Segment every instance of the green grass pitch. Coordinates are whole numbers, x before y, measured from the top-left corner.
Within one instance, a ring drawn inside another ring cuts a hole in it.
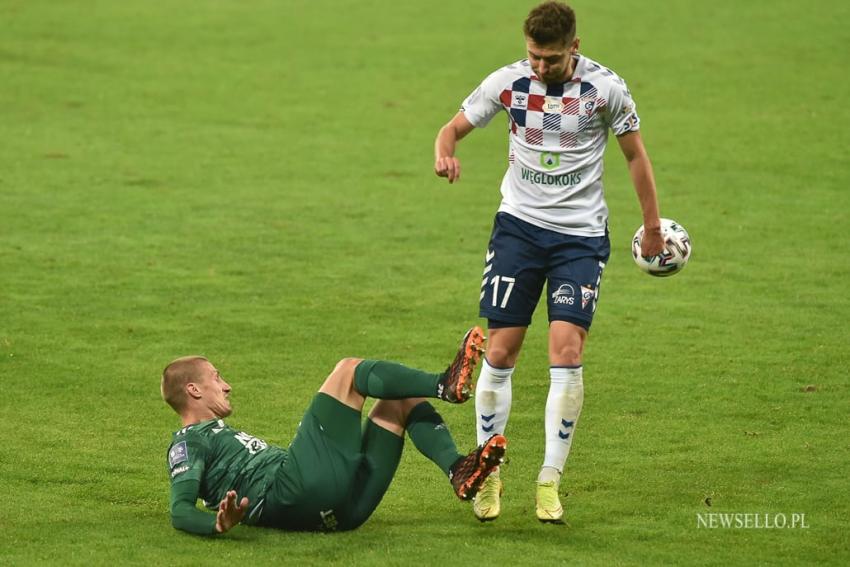
[[[486,74],[524,55],[520,23],[534,2],[498,0],[407,2],[338,0],[96,1],[0,0],[0,424],[0,476],[5,501],[0,516],[0,564],[313,564],[450,565],[847,564],[850,559],[849,296],[850,136],[848,3],[836,1],[575,1],[583,53],[612,67],[627,80],[639,106],[644,139],[656,168],[662,213],[685,224],[695,244],[690,266],[671,280],[650,279],[633,266],[628,246],[641,214],[613,140],[605,174],[613,250],[585,360],[586,401],[562,487],[568,525],[540,525],[533,517],[533,484],[543,453],[543,411],[548,383],[544,316],[535,320],[515,375],[503,518],[480,525],[436,469],[409,445],[397,478],[373,518],[356,533],[294,534],[242,527],[215,541],[178,533],[168,523],[165,448],[179,421],[159,399],[158,374],[170,358],[191,353],[208,354],[234,386],[232,424],[285,447],[309,399],[338,358],[352,355],[392,359],[437,371],[447,362],[461,333],[475,321],[482,260],[507,154],[503,116],[462,142],[463,179],[452,187],[432,174],[432,142],[438,129]],[[805,514],[807,529],[700,528],[699,514],[715,513]],[[474,409],[470,406],[440,407],[463,449],[474,445]]]

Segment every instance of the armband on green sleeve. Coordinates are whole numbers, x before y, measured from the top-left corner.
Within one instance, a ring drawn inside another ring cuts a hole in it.
[[[196,506],[200,486],[200,482],[196,480],[185,480],[171,485],[170,502],[170,511],[172,524],[174,528],[200,535],[213,535],[217,533],[215,529],[217,515],[199,510]]]

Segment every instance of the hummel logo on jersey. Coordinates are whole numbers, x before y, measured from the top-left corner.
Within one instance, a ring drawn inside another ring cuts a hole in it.
[[[558,289],[552,294],[553,303],[560,305],[573,305],[575,301],[575,288],[569,283],[560,285]]]

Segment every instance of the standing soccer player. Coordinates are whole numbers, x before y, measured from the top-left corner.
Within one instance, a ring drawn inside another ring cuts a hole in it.
[[[609,128],[616,135],[640,203],[646,230],[641,254],[652,257],[664,250],[652,167],[638,130],[640,122],[631,95],[624,81],[610,69],[578,53],[575,13],[567,4],[547,1],[531,10],[523,26],[528,57],[491,73],[464,101],[459,112],[440,130],[435,143],[435,173],[452,183],[460,177],[460,163],[455,154],[457,142],[504,110],[510,120],[508,166],[501,185],[502,198],[487,251],[480,298],[480,316],[488,318],[489,344],[480,372],[476,402],[476,425],[479,442],[496,433],[504,433],[511,406],[511,376],[544,283],[548,282],[546,296],[549,320],[550,387],[545,412],[545,454],[537,481],[536,514],[542,522],[561,522],[564,513],[557,492],[583,402],[582,352],[598,300],[602,273],[610,251],[607,227],[608,211],[602,188],[603,158]],[[482,522],[499,517],[502,483],[497,473],[488,477],[476,498],[473,511]]]

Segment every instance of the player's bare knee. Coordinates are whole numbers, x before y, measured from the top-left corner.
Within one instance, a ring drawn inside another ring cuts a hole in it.
[[[369,419],[377,425],[395,434],[400,436],[404,434],[406,416],[410,409],[405,410],[405,400],[377,400],[369,414]]]
[[[498,368],[513,368],[519,355],[519,349],[513,349],[502,346],[498,346],[490,345],[486,351],[485,357],[489,365]]]
[[[554,366],[576,366],[581,365],[582,361],[581,353],[576,350],[563,350],[551,356],[551,361]]]
[[[384,419],[397,422],[400,421],[404,413],[402,400],[386,400],[382,399],[376,401],[369,415],[370,417],[380,417]]]
[[[569,344],[553,348],[550,351],[550,361],[553,366],[576,366],[582,364],[582,352],[581,345]]]
[[[335,367],[332,374],[337,376],[337,378],[340,382],[353,385],[355,368],[363,361],[359,358],[348,357],[340,360]]]
[[[327,378],[320,389],[320,391],[337,394],[337,395],[354,390],[354,373],[357,366],[363,360],[358,358],[344,358],[337,363],[333,370]]]
[[[354,370],[356,367],[363,359],[350,357],[347,357],[340,360],[336,365],[333,372],[336,373],[338,372],[342,374],[349,374],[353,375]]]

